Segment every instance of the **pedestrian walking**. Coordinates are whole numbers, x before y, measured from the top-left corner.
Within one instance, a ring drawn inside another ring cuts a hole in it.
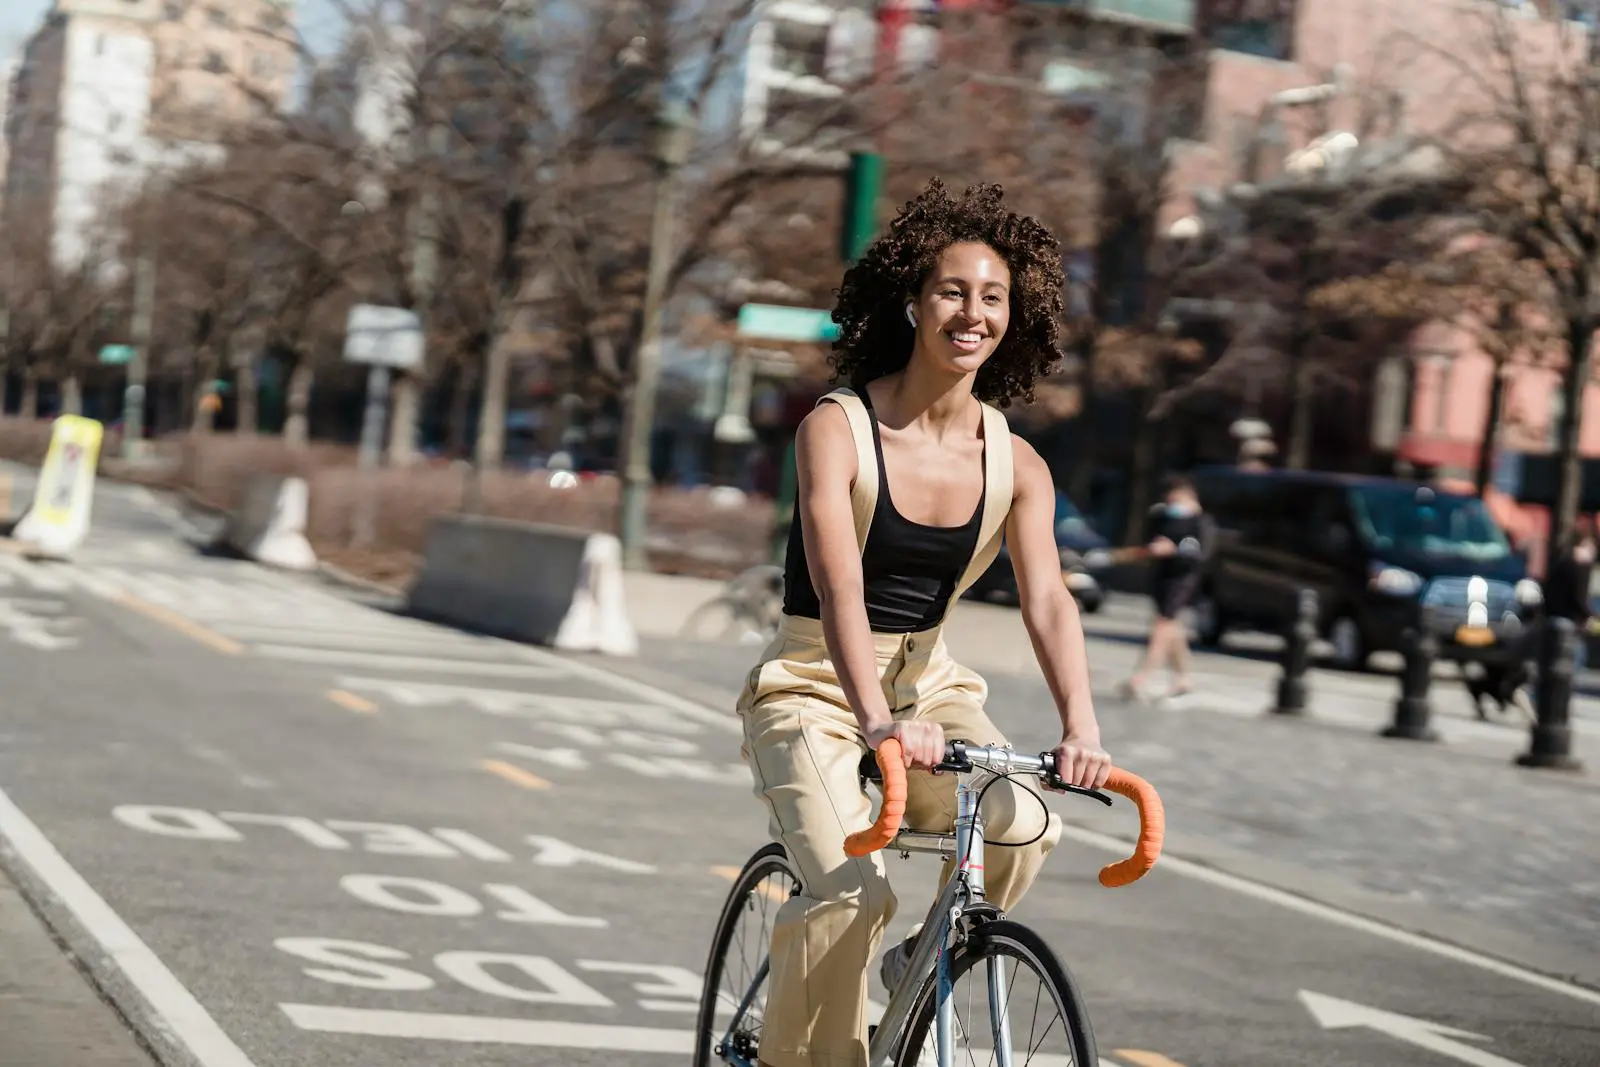
[[[1573,667],[1575,684],[1587,661],[1587,635],[1595,623],[1591,599],[1591,586],[1600,545],[1593,516],[1576,516],[1573,532],[1548,566],[1543,587],[1545,618],[1567,618],[1574,623],[1578,634]],[[1482,665],[1481,669],[1465,673],[1465,683],[1479,719],[1488,719],[1487,704],[1492,702],[1501,712],[1514,708],[1532,723],[1537,717],[1535,702],[1538,682],[1534,668],[1542,627],[1527,627],[1522,634],[1516,655],[1502,662]]]
[[[1150,509],[1145,546],[1151,560],[1151,591],[1154,613],[1143,660],[1122,688],[1124,697],[1142,701],[1147,699],[1146,682],[1150,674],[1165,665],[1170,669],[1172,683],[1166,696],[1177,697],[1192,691],[1190,650],[1182,612],[1192,604],[1199,592],[1205,562],[1214,542],[1214,521],[1204,512],[1192,481],[1180,475],[1167,479],[1163,501]]]

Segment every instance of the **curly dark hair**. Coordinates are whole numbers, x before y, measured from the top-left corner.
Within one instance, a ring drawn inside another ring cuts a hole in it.
[[[831,318],[841,328],[830,358],[834,384],[844,380],[858,391],[872,380],[904,369],[910,358],[915,334],[903,311],[906,300],[919,293],[938,256],[952,244],[970,241],[988,244],[1006,263],[1011,274],[1010,325],[995,352],[977,373],[973,391],[979,399],[1006,408],[1014,401],[1032,401],[1034,385],[1061,356],[1056,342],[1063,309],[1064,270],[1057,240],[1039,220],[1006,210],[999,185],[972,185],[959,198],[951,196],[936,177],[919,196],[907,203],[862,258],[845,272]]]

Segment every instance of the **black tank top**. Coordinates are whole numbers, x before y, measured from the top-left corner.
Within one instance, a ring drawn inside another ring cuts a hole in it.
[[[911,633],[939,626],[957,584],[976,550],[987,487],[987,463],[984,490],[970,520],[958,527],[929,526],[905,519],[894,507],[886,475],[879,426],[864,388],[859,394],[869,413],[879,477],[879,491],[862,560],[865,603],[870,629],[880,633]],[[820,619],[820,604],[806,562],[800,508],[794,509],[786,552],[784,613],[798,617]]]

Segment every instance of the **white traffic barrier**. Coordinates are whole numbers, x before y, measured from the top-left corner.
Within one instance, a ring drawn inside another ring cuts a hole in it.
[[[628,614],[622,572],[620,543],[614,535],[476,516],[446,516],[435,519],[430,527],[421,570],[408,593],[408,610],[414,615],[485,633],[568,650],[631,656],[638,652],[638,638]]]
[[[63,415],[54,420],[51,440],[44,463],[40,471],[32,504],[12,531],[12,537],[29,555],[66,560],[84,540],[89,530],[97,468],[105,428],[99,421],[75,415]]]
[[[222,546],[245,557],[270,566],[299,571],[315,570],[317,558],[305,535],[308,513],[309,491],[306,479],[258,472],[248,479],[239,507],[229,514],[219,537]]]

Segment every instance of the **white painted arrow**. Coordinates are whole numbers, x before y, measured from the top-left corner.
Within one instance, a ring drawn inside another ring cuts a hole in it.
[[[1476,1067],[1522,1067],[1516,1063],[1455,1039],[1490,1041],[1486,1036],[1436,1023],[1365,1006],[1307,990],[1300,990],[1297,996],[1323,1029],[1366,1027],[1416,1046]]]

